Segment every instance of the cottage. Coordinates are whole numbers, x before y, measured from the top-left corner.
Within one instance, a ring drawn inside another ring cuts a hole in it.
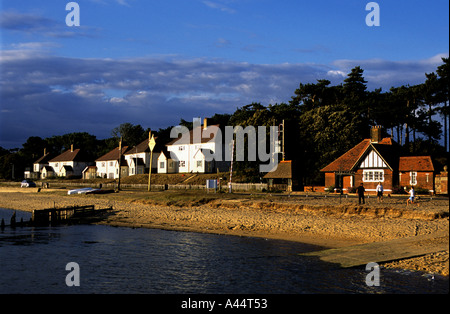
[[[48,166],[44,166],[41,170],[40,175],[41,179],[45,179],[50,178],[56,176],[56,175],[52,167]]]
[[[82,175],[83,179],[95,179],[97,176],[97,167],[95,166],[88,166],[83,170]]]
[[[26,170],[24,174],[24,178],[29,179],[39,179],[39,178],[43,179],[47,178],[42,176],[42,170],[45,166],[49,166],[49,161],[52,157],[50,153],[47,153],[46,149],[44,149],[44,154],[37,160],[33,163],[33,167],[32,170]]]
[[[412,156],[408,157],[400,157],[399,168],[399,178],[400,186],[414,186],[429,190],[430,192],[434,192],[434,169],[432,161],[430,156]]]
[[[205,118],[203,126],[197,126],[187,134],[183,135],[167,144],[166,147],[172,161],[175,162],[175,172],[182,173],[189,173],[193,172],[204,173],[209,173],[217,171],[226,171],[229,167],[229,162],[225,162],[223,156],[224,150],[219,125],[208,126]],[[214,154],[220,154],[220,160],[214,160]],[[165,156],[168,163],[169,161],[169,156]],[[164,171],[161,167],[157,169]]]
[[[374,194],[376,191],[376,187],[381,181],[385,192],[391,193],[396,186],[406,186],[413,185],[423,187],[433,192],[434,181],[433,174],[434,171],[430,156],[420,157],[400,157],[401,153],[400,148],[391,138],[381,138],[381,127],[374,127],[371,131],[371,139],[365,139],[334,161],[320,171],[325,173],[325,186],[328,187],[332,186],[345,192],[363,183],[367,192]],[[420,181],[418,178],[420,172]]]
[[[120,156],[119,146],[111,150],[111,151],[95,160],[97,171],[97,176],[102,177],[100,178],[117,179],[119,176],[119,168],[118,164]],[[121,169],[122,173],[121,174],[122,177],[128,176],[128,166],[126,162],[122,156]],[[122,154],[126,152],[129,146],[125,146],[121,148]]]
[[[145,139],[145,140],[125,152],[124,157],[128,165],[129,169],[129,175],[149,173],[151,155],[149,145],[149,139]],[[157,167],[158,163],[158,159],[160,152],[156,151],[158,150],[157,148],[153,150],[152,163],[152,172],[156,172]]]
[[[72,144],[71,149],[66,151],[59,155],[49,161],[49,165],[53,170],[56,176],[64,177],[71,176],[82,176],[82,172],[87,166],[92,165],[92,162],[89,162],[80,149],[74,149]]]
[[[280,162],[275,170],[267,173],[263,178],[268,179],[269,189],[273,189],[289,191],[289,192],[295,190],[298,184],[297,184],[296,180],[293,180],[293,168],[292,161],[288,160],[289,161],[280,161]]]
[[[176,161],[171,158],[170,154],[165,147],[160,153],[158,159],[157,158],[158,167],[157,172],[160,173],[176,173],[177,169],[177,165]]]

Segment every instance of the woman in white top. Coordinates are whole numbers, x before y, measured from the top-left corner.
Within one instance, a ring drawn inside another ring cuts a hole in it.
[[[379,183],[376,188],[376,189],[378,200],[379,203],[383,201],[383,187],[380,181]]]

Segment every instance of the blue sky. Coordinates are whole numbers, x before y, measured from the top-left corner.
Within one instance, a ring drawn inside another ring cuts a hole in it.
[[[338,85],[353,66],[362,66],[369,89],[381,87],[386,91],[392,86],[422,83],[426,72],[434,71],[449,50],[449,4],[447,0],[420,1],[376,1],[380,7],[380,27],[368,27],[365,22],[367,1],[356,0],[334,1],[210,0],[79,0],[80,26],[68,27],[65,22],[67,0],[1,0],[0,25],[1,42],[0,71],[0,146],[7,148],[19,147],[30,136],[46,137],[72,132],[88,132],[100,138],[109,137],[112,129],[122,123],[128,122],[156,129],[178,124],[181,118],[188,120],[220,113],[232,113],[239,107],[255,101],[265,105],[289,101],[299,83],[314,82],[318,79],[328,79]]]

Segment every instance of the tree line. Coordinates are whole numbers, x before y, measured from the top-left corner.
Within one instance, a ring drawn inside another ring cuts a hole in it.
[[[285,155],[287,160],[292,160],[296,166],[296,175],[301,184],[319,184],[324,180],[319,170],[344,153],[365,138],[370,137],[370,128],[375,125],[382,126],[386,136],[392,137],[398,144],[406,155],[432,155],[438,171],[447,163],[449,133],[449,81],[448,77],[449,67],[448,58],[442,58],[443,63],[433,73],[425,73],[423,83],[390,88],[387,92],[380,88],[368,92],[363,69],[358,66],[352,69],[342,83],[334,86],[328,80],[320,79],[315,83],[300,84],[289,102],[264,106],[257,102],[239,107],[231,114],[216,114],[208,119],[208,125],[216,124],[234,126],[268,126],[280,125],[284,119]],[[119,137],[123,139],[124,145],[131,147],[147,139],[150,129],[129,123],[124,123],[112,130],[110,139],[99,140],[93,135],[86,133],[72,133],[43,139],[39,137],[29,137],[19,150],[6,150],[0,147],[0,178],[8,179],[12,178],[12,164],[17,178],[22,176],[25,167],[31,167],[32,163],[43,154],[43,147],[55,154],[69,149],[71,144],[88,152],[93,161],[117,146]],[[259,162],[246,161],[236,163],[233,169],[247,177],[249,181],[258,182],[262,176],[259,172]],[[169,142],[171,126],[154,132],[160,145]],[[180,124],[192,129],[192,122],[181,119]],[[444,146],[438,143],[444,137]]]

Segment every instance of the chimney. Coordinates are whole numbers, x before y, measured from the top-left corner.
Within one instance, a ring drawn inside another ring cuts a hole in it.
[[[203,129],[206,130],[207,128],[207,118],[204,118]]]
[[[73,152],[74,151],[73,144],[71,144],[71,152]]]
[[[381,142],[382,138],[382,130],[381,126],[373,126],[371,129],[371,142],[373,143],[377,143]]]

